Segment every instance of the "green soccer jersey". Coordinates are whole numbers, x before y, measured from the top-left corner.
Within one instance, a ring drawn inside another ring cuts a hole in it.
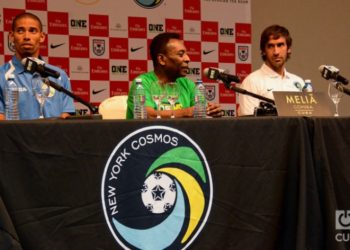
[[[179,109],[186,108],[194,106],[194,101],[195,83],[191,80],[185,77],[181,77],[176,79],[176,84],[179,86],[180,92],[179,98],[177,100],[175,105],[175,109]],[[145,90],[146,98],[145,102],[145,106],[154,108],[156,111],[157,107],[155,102],[152,97],[152,93],[151,89],[153,84],[159,80],[153,71],[142,74],[136,78],[142,79],[142,84]],[[133,100],[133,95],[136,85],[135,79],[130,88],[128,96],[127,105],[127,110],[126,119],[133,119],[133,111],[134,107]],[[160,110],[166,110],[170,109],[170,104],[165,95],[164,95],[161,101]]]

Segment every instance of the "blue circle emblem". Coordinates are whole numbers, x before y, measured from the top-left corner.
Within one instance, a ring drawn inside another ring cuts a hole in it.
[[[188,136],[182,132],[173,128],[162,126],[149,126],[138,130],[126,136],[116,147],[111,154],[105,167],[102,182],[102,201],[105,217],[110,230],[118,244],[125,249],[150,249],[154,250],[169,249],[186,249],[197,238],[207,221],[212,205],[213,190],[210,169],[204,154],[198,145]]]
[[[164,0],[134,0],[138,5],[144,8],[148,8],[147,9],[151,8],[155,8],[159,6]]]

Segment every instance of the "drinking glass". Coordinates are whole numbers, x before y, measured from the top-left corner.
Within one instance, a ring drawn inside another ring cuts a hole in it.
[[[340,84],[336,82],[330,82],[328,86],[328,95],[335,105],[335,112],[334,116],[337,117],[339,116],[338,107],[340,101],[342,96],[343,96],[343,92],[341,88],[342,88],[341,84]]]
[[[175,104],[179,97],[180,91],[179,92],[179,87],[175,82],[171,82],[166,85],[166,91],[167,99],[171,106],[172,113],[171,118],[175,118],[174,112],[175,106]]]
[[[157,118],[160,119],[161,117],[159,111],[160,113],[160,105],[162,101],[162,100],[165,96],[164,88],[158,83],[160,82],[156,81],[151,84],[151,93],[153,101],[156,103],[157,109]]]
[[[49,85],[45,83],[49,79],[43,78],[39,75],[34,75],[32,81],[32,86],[33,92],[39,104],[40,110],[40,117],[38,118],[44,118],[44,114],[43,110],[45,102],[50,93],[50,89]]]

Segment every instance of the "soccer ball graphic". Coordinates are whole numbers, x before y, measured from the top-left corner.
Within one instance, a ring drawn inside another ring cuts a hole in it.
[[[148,177],[145,181],[141,193],[143,203],[147,209],[151,212],[156,214],[160,214],[165,212],[172,208],[175,202],[176,196],[176,187],[174,181],[167,175],[163,173],[156,172]]]

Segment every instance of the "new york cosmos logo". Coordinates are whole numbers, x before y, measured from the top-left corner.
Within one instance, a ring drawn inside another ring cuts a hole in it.
[[[189,137],[181,131],[166,126],[150,126],[138,130],[125,137],[115,148],[109,158],[104,171],[102,183],[102,199],[104,214],[110,230],[119,245],[126,249],[148,249],[157,250],[166,248],[173,249],[185,249],[192,243],[202,230],[206,223],[211,209],[213,192],[211,174],[204,154],[197,144]]]
[[[164,0],[134,0],[138,5],[144,8],[155,8],[159,6]]]

